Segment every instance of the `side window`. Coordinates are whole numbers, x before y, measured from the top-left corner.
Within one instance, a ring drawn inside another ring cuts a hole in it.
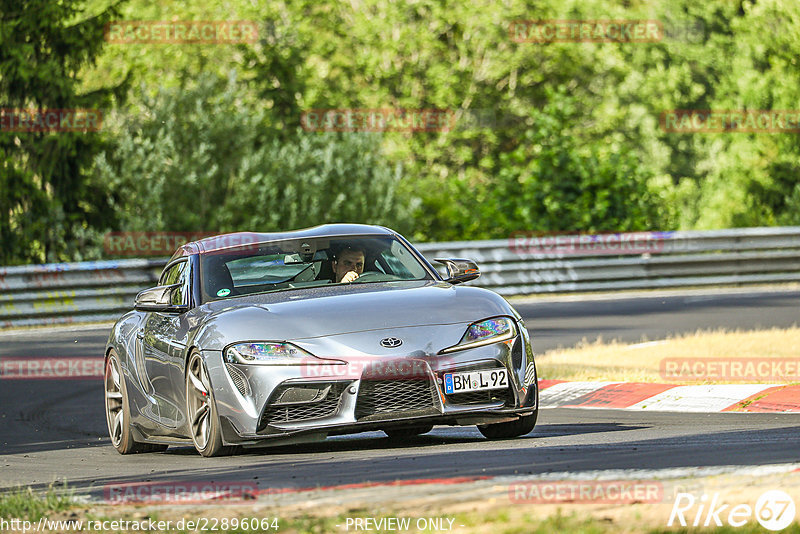
[[[173,299],[172,304],[189,304],[190,278],[190,270],[188,261],[183,261],[172,266],[162,274],[159,285],[171,285],[181,283],[180,291],[173,294]]]
[[[413,258],[409,251],[397,241],[393,240],[389,249],[383,251],[381,255],[391,272],[387,274],[393,274],[402,278],[411,280],[416,279],[422,279],[426,277],[426,272],[424,268],[417,260]]]
[[[405,267],[401,261],[393,255],[387,250],[381,254],[384,260],[388,265],[390,269],[392,274],[406,278],[411,278],[411,273]]]

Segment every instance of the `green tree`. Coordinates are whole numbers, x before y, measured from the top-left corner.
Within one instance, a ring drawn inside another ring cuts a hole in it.
[[[2,128],[0,135],[0,263],[59,261],[81,257],[82,238],[87,229],[105,224],[110,217],[104,186],[90,179],[87,172],[94,156],[104,145],[99,132],[55,132],[13,131],[9,128]],[[79,75],[82,68],[93,63],[102,49],[104,24],[116,15],[116,7],[112,6],[90,16],[85,10],[85,2],[78,0],[1,0],[0,8],[0,99],[7,110],[33,109],[38,110],[86,108],[107,111],[114,94],[120,94],[120,85],[81,93]]]
[[[107,220],[109,228],[194,230],[277,229],[342,219],[378,222],[407,229],[414,240],[498,238],[524,230],[572,231],[697,228],[800,223],[800,143],[797,134],[669,133],[659,125],[662,112],[677,109],[796,109],[798,104],[800,4],[794,0],[728,0],[655,2],[619,0],[511,0],[500,5],[489,0],[362,0],[358,2],[209,0],[200,4],[128,0],[121,13],[122,19],[185,20],[247,19],[259,21],[259,42],[245,45],[111,45],[104,48],[96,69],[87,61],[74,73],[85,95],[129,74],[142,82],[112,129],[113,145],[97,163],[97,171],[77,189],[80,209]],[[460,118],[457,127],[444,131],[352,135],[298,131],[303,111],[322,108],[447,109]],[[663,23],[665,38],[649,43],[518,43],[509,36],[510,22],[527,19],[657,19]],[[17,148],[22,140],[46,148],[32,133],[5,138],[4,155],[12,150],[23,167],[4,161],[3,213],[17,225],[29,214],[28,234],[60,232],[61,209],[52,207],[53,187],[28,171],[35,162]],[[45,243],[5,229],[2,242],[30,243],[42,258]],[[92,223],[75,224],[71,243],[91,231]],[[37,58],[36,76],[47,78],[48,62]],[[218,81],[234,68],[240,75],[235,82]],[[472,124],[469,117],[488,118],[487,124]],[[22,73],[29,67],[14,60]]]
[[[577,134],[582,142],[568,144],[577,159],[585,158],[593,145],[597,153],[637,159],[643,175],[659,176],[650,165],[647,150],[635,151],[640,146],[614,96],[630,70],[620,50],[625,44],[550,43],[546,45],[514,42],[508,33],[512,21],[534,18],[647,18],[631,8],[599,2],[513,1],[501,8],[487,0],[469,3],[454,1],[395,2],[387,0],[367,0],[356,5],[344,3],[293,2],[289,8],[285,23],[277,28],[293,42],[303,43],[305,61],[317,68],[308,71],[302,101],[306,108],[396,108],[449,110],[461,118],[455,128],[443,132],[385,133],[384,142],[389,158],[405,163],[408,179],[401,184],[401,193],[416,193],[422,200],[415,214],[414,239],[466,239],[507,235],[512,231],[536,228],[547,223],[534,217],[524,219],[524,229],[506,225],[523,224],[523,220],[492,212],[484,205],[499,187],[499,179],[514,161],[508,155],[529,153],[527,130],[536,128],[531,110],[542,110],[560,86],[570,93],[572,111],[559,126],[565,139]],[[527,195],[528,182],[505,192],[511,196]],[[257,79],[270,80],[268,69],[256,66]],[[474,125],[464,119],[485,116],[487,124]],[[612,230],[620,217],[610,215],[604,226]],[[658,203],[662,197],[654,195],[642,199],[642,203]],[[669,224],[664,218],[650,218],[651,225]],[[566,211],[570,207],[554,200]],[[594,224],[601,213],[595,210]]]
[[[227,81],[205,74],[191,87],[163,89],[153,97],[142,96],[140,113],[120,115],[114,125],[115,147],[97,156],[95,169],[97,180],[111,184],[122,230],[130,231],[277,231],[334,221],[372,223],[407,226],[408,199],[398,198],[394,191],[402,177],[400,166],[388,163],[382,153],[379,138],[369,134],[322,134],[297,130],[286,132],[278,139],[262,126],[270,122],[270,110],[255,106],[240,97],[241,84],[232,75]]]
[[[664,211],[660,200],[649,184],[651,176],[633,152],[590,144],[585,147],[579,133],[565,129],[564,125],[575,121],[569,117],[576,112],[570,98],[562,92],[553,92],[543,110],[532,110],[532,126],[526,129],[522,142],[513,152],[501,156],[502,166],[494,188],[488,190],[481,205],[483,212],[480,218],[487,223],[497,220],[496,228],[489,227],[493,237],[506,237],[509,229],[548,231],[631,231],[657,228],[670,223],[670,213]]]
[[[226,212],[233,227],[252,228],[262,231],[273,231],[290,228],[299,228],[331,222],[346,222],[385,225],[402,232],[410,230],[409,209],[415,202],[414,197],[402,197],[397,194],[398,185],[403,178],[402,166],[388,162],[382,152],[379,138],[369,133],[322,133],[297,131],[292,138],[274,140],[244,161],[242,171],[234,182],[234,192]]]
[[[235,76],[225,80],[211,74],[199,76],[190,86],[162,89],[153,96],[143,87],[137,95],[138,104],[118,112],[108,126],[114,136],[113,145],[97,156],[95,170],[97,180],[110,185],[115,210],[119,215],[118,225],[112,228],[128,231],[215,231],[220,229],[222,209],[232,192],[231,182],[240,170],[242,160],[257,144],[263,112],[255,111],[239,98]]]

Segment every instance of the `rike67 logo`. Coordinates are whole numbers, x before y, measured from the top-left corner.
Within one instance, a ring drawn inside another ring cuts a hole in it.
[[[724,522],[733,527],[741,527],[754,518],[763,528],[773,531],[779,531],[789,526],[795,519],[796,510],[794,501],[786,492],[779,490],[771,490],[762,494],[757,500],[754,507],[747,504],[740,504],[732,505],[723,501],[717,492],[711,496],[704,494],[698,498],[690,493],[677,493],[667,525],[670,528],[676,521],[681,526],[686,527],[689,523],[694,527],[702,526],[707,527],[713,526],[722,527]]]

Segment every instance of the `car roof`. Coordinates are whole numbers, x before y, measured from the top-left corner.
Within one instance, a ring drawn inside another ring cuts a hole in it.
[[[249,232],[241,232],[222,234],[187,243],[180,247],[175,253],[172,258],[197,254],[203,254],[248,244],[254,244],[279,240],[357,235],[381,235],[385,236],[396,235],[394,231],[384,227],[360,224],[327,224],[293,231],[269,233]]]

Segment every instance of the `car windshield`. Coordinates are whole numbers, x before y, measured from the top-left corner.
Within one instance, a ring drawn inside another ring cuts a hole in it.
[[[432,275],[415,256],[407,246],[393,237],[369,237],[350,236],[342,237],[285,240],[261,243],[201,254],[201,288],[204,302],[263,292],[292,290],[336,284],[423,280],[432,279]]]

